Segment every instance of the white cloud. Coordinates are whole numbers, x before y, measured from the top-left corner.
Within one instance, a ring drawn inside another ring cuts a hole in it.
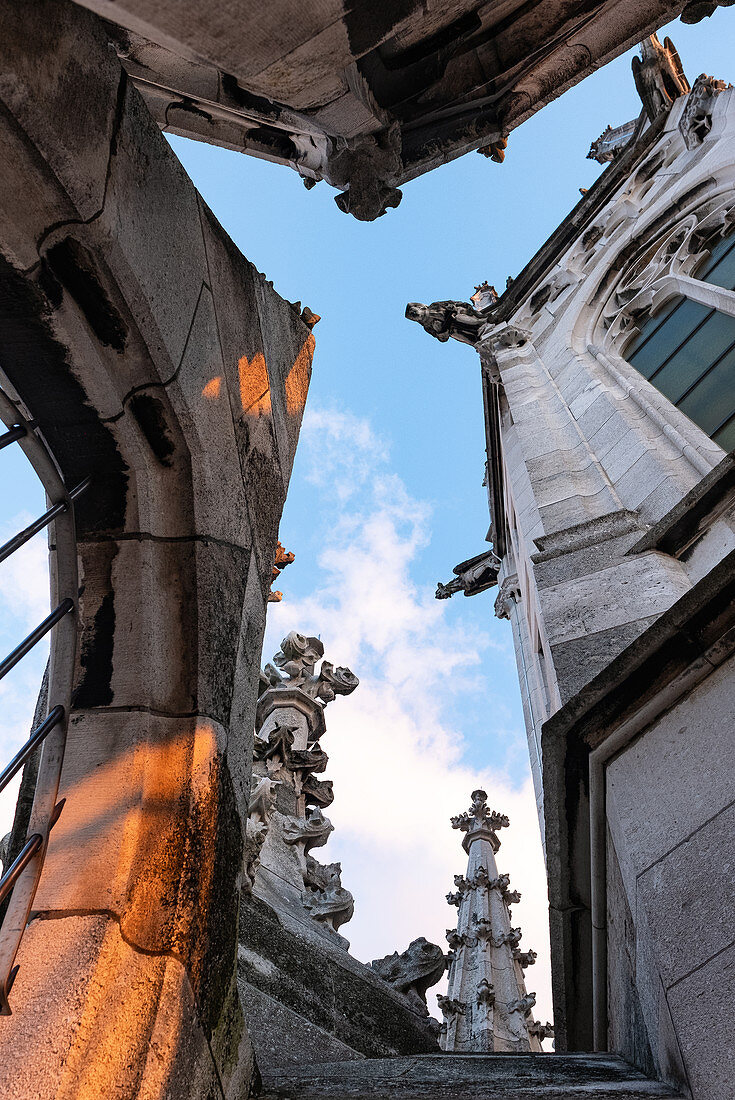
[[[265,654],[268,660],[289,629],[322,636],[328,660],[350,666],[362,680],[354,695],[329,704],[324,747],[331,757],[327,775],[335,781],[335,800],[328,813],[336,828],[326,848],[315,854],[324,861],[342,860],[343,884],[356,896],[355,918],[341,930],[351,941],[353,954],[365,961],[405,947],[420,934],[443,945],[445,930],[456,923],[457,911],[444,901],[456,873],[465,872],[466,858],[448,817],[467,808],[473,788],[484,786],[492,806],[511,816],[511,828],[503,832],[498,864],[523,896],[512,917],[523,929],[523,946],[538,951],[537,964],[527,972],[528,986],[537,992],[537,1018],[551,1019],[546,883],[531,779],[515,787],[503,768],[509,744],[505,714],[502,729],[494,729],[489,651],[508,647],[491,636],[496,624],[484,630],[448,624],[444,603],[435,601],[432,589],[411,579],[417,556],[430,538],[430,508],[411,497],[398,477],[386,472],[388,453],[366,423],[351,415],[311,412],[301,442],[311,484],[319,484],[311,472],[329,453],[330,462],[321,515],[323,545],[319,561],[324,581],[305,599],[288,598],[270,609]],[[468,693],[487,699],[487,744],[481,758],[467,762],[461,728],[462,705]],[[358,477],[360,493],[340,492],[335,506],[334,486]]]
[[[0,565],[0,605],[3,614],[2,621],[7,621],[5,617],[12,618],[20,626],[30,628],[36,625],[49,613],[48,550],[45,531],[35,536]],[[29,524],[33,518],[30,513],[20,512],[0,526],[0,545],[10,538]]]

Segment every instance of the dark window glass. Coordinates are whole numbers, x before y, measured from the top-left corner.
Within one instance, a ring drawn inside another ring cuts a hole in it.
[[[735,240],[731,237],[722,240],[713,247],[711,254],[699,270],[695,272],[695,277],[703,281],[731,290],[735,289]]]
[[[678,404],[685,413],[709,434],[714,433],[735,410],[735,348],[721,358]]]
[[[727,423],[714,433],[713,438],[725,451],[731,451],[735,449],[735,414]]]
[[[652,374],[650,379],[657,388],[676,405],[709,369],[735,344],[735,318],[713,310],[703,323],[681,347],[656,371]]]
[[[625,350],[627,360],[669,399],[727,451],[735,450],[735,318],[684,298],[678,298],[669,303],[656,317],[650,316],[639,323],[639,331],[629,342]],[[695,274],[696,279],[735,291],[735,235],[718,242]]]
[[[647,379],[660,368],[698,328],[712,311],[706,307],[687,299],[680,299],[676,307],[660,326],[652,327],[649,337],[632,353],[628,353],[628,359]],[[644,335],[645,326],[651,322],[647,321],[641,328],[641,335]]]

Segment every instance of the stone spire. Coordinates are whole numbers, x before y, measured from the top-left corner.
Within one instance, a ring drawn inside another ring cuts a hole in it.
[[[523,970],[535,962],[536,953],[520,949],[521,929],[512,927],[509,906],[520,901],[520,894],[509,889],[509,875],[498,873],[495,856],[500,846],[497,830],[510,824],[508,818],[488,809],[486,791],[475,790],[470,810],[451,819],[452,827],[465,833],[462,844],[468,855],[467,874],[455,876],[455,891],[447,895],[448,904],[459,907],[457,927],[446,932],[450,950],[448,993],[438,999],[445,1021],[440,1043],[445,1052],[540,1052],[542,1038],[554,1032],[550,1025],[540,1026],[530,1017],[536,994],[526,992]]]
[[[252,787],[246,847],[246,878],[254,894],[278,910],[288,912],[308,929],[347,949],[349,945],[337,930],[353,916],[353,897],[341,884],[341,864],[322,865],[309,852],[326,843],[334,827],[323,812],[333,801],[332,781],[317,778],[326,769],[328,757],[319,743],[326,730],[324,709],[338,694],[349,695],[360,683],[351,671],[322,659],[318,673],[315,666],[325,652],[321,640],[292,632],[281,642],[281,648],[261,674],[261,693],[257,704]]]

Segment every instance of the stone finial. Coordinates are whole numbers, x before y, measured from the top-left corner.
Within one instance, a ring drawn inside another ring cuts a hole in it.
[[[636,88],[649,120],[654,121],[659,114],[669,111],[674,101],[691,90],[685,75],[680,58],[671,40],[667,36],[662,44],[655,33],[640,42],[641,57],[632,58],[632,67]]]
[[[447,599],[457,592],[462,591],[465,596],[472,596],[484,591],[497,584],[497,578],[501,563],[495,554],[493,550],[489,550],[454,567],[453,572],[456,576],[445,584],[439,582],[436,589],[435,598],[440,599]]]
[[[422,1014],[427,1014],[426,995],[427,989],[439,982],[446,968],[446,956],[440,947],[421,937],[411,942],[408,948],[402,953],[395,952],[381,959],[373,960],[370,965],[375,972],[409,1000]]]
[[[263,688],[286,689],[298,689],[311,699],[320,700],[325,705],[339,695],[349,695],[359,684],[358,678],[346,667],[334,667],[331,662],[323,660],[320,671],[316,672],[316,663],[324,656],[324,647],[319,638],[302,635],[293,630],[282,640],[280,649],[273,658],[273,663],[266,664],[261,677]]]
[[[463,846],[467,851],[473,841],[480,838],[489,839],[495,852],[500,848],[500,842],[496,834],[497,830],[510,825],[508,817],[488,809],[487,804],[487,795],[485,791],[478,789],[472,793],[472,804],[468,811],[451,818],[452,827],[463,831],[466,835],[463,841]]]

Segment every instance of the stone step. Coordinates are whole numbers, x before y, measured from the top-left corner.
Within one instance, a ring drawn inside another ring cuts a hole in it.
[[[308,1065],[298,1069],[273,1070],[263,1075],[262,1100],[432,1100],[605,1100],[648,1100],[654,1098],[681,1100],[680,1094],[663,1084],[648,1079],[615,1054],[541,1054],[425,1055]]]

